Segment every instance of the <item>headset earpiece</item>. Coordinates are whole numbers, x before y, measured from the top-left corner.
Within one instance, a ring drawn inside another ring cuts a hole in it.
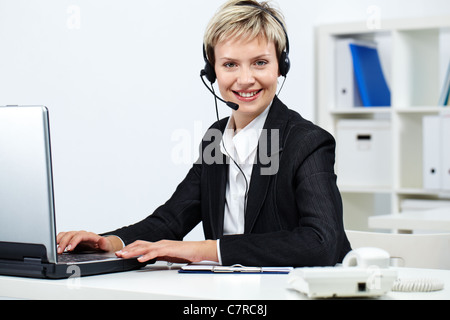
[[[207,57],[206,51],[203,45],[203,54],[205,62],[205,66],[203,70],[202,69],[201,74],[205,76],[210,83],[213,84],[216,80],[216,75],[214,67],[212,66]]]
[[[290,61],[288,52],[284,51],[283,51],[281,55],[279,63],[279,67],[280,75],[286,78],[287,75],[290,69]]]

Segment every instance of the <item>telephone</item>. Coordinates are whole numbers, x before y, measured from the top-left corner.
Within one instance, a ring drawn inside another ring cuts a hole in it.
[[[376,297],[381,296],[390,291],[405,292],[429,292],[443,290],[444,286],[443,280],[435,279],[399,279],[397,276],[397,271],[393,269],[389,269],[390,261],[390,254],[379,248],[366,247],[354,250],[348,253],[340,266],[332,267],[297,268],[290,272],[288,281],[292,288],[297,290],[311,298],[339,298],[362,297]]]
[[[311,298],[339,298],[362,297],[378,297],[384,295],[391,290],[397,278],[397,271],[389,268],[390,256],[387,252],[378,248],[365,247],[350,251],[344,259],[342,264],[335,267],[325,267],[297,268],[290,272],[288,281],[291,287]]]

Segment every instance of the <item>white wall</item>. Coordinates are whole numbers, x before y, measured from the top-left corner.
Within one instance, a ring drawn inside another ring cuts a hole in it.
[[[223,0],[169,1],[125,0],[0,0],[0,104],[46,105],[50,110],[54,167],[54,177],[58,230],[83,229],[101,232],[135,222],[145,217],[167,200],[190,167],[189,161],[177,162],[172,153],[179,150],[182,141],[190,142],[188,160],[193,160],[202,134],[215,119],[213,100],[199,79],[199,72],[204,64],[201,53],[202,37],[207,23]],[[292,67],[281,96],[282,101],[308,119],[314,120],[314,26],[325,23],[367,20],[367,9],[373,4],[380,9],[382,19],[450,14],[450,2],[446,0],[375,0],[371,1],[351,0],[325,0],[307,1],[277,0],[278,4],[285,13],[290,38]],[[223,118],[230,113],[226,106],[221,106],[220,113]],[[201,231],[197,230],[191,238],[201,238]]]

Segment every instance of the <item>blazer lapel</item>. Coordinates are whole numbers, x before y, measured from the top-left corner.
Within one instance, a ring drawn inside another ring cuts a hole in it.
[[[223,235],[224,212],[225,208],[225,201],[226,187],[228,176],[228,166],[224,155],[224,160],[223,164],[217,165],[209,166],[210,170],[209,171],[210,179],[207,180],[210,182],[209,188],[210,210],[211,226],[215,239],[220,239]]]
[[[287,109],[275,95],[273,103],[265,124],[263,132],[260,138],[256,158],[256,162],[253,167],[252,175],[250,185],[247,202],[245,221],[245,234],[251,233],[257,220],[264,202],[267,197],[270,181],[278,171],[279,160],[282,150],[282,144],[283,136],[287,122]]]
[[[226,156],[221,152],[220,147],[222,136],[214,136],[214,131],[212,134],[214,137],[211,143],[207,143],[207,148],[204,148],[200,151],[203,152],[203,161],[205,161],[204,157],[211,153],[212,158],[217,160],[211,164],[205,164],[206,173],[207,189],[206,193],[208,201],[209,211],[209,221],[212,234],[214,239],[220,239],[223,235],[223,227],[224,219],[225,199],[226,187],[228,176],[229,165],[227,163]],[[228,118],[220,120],[222,121],[211,128],[214,130],[218,130],[222,131],[228,121]]]

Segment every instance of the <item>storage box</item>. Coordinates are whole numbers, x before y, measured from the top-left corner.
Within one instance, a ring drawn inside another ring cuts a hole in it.
[[[338,184],[342,187],[369,187],[377,188],[384,187],[388,188],[392,186],[392,148],[391,125],[390,121],[384,120],[340,120],[337,125],[336,171],[338,176]]]

